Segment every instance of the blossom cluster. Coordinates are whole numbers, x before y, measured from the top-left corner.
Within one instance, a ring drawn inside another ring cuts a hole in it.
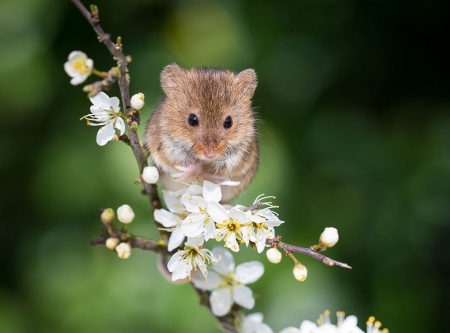
[[[324,312],[317,321],[317,324],[305,319],[301,324],[299,328],[292,327],[288,327],[279,332],[282,333],[366,333],[357,326],[358,320],[356,316],[352,315],[346,317],[344,312],[340,311],[337,312],[337,324],[335,325],[331,323],[329,310]],[[375,321],[375,317],[371,316],[367,322],[367,333],[387,333],[388,331],[386,328],[382,330],[379,328],[383,325],[379,321]]]
[[[337,312],[337,323],[333,324],[331,323],[329,310],[324,312],[317,321],[317,324],[308,320],[304,320],[301,324],[299,328],[293,327],[288,327],[282,330],[278,333],[388,333],[387,329],[381,329],[382,324],[378,321],[375,321],[375,317],[370,317],[366,323],[367,325],[367,331],[365,332],[357,326],[358,321],[356,316],[352,315],[346,317],[344,312],[340,311]],[[263,323],[263,315],[260,313],[251,313],[239,321],[239,333],[273,333],[273,331],[267,324]]]
[[[214,247],[211,251],[203,247],[204,243],[213,239],[218,242],[223,241],[225,247],[234,252],[238,252],[241,244],[253,245],[260,254],[265,248],[266,240],[275,237],[274,227],[278,226],[283,223],[272,210],[273,206],[268,202],[260,204],[257,209],[252,210],[240,205],[233,207],[220,204],[222,197],[221,186],[234,186],[238,183],[229,181],[220,184],[216,184],[205,180],[203,186],[192,185],[182,190],[174,192],[163,192],[164,197],[168,210],[164,209],[155,210],[154,215],[155,220],[163,226],[162,230],[170,232],[167,248],[171,251],[184,245],[182,250],[177,251],[168,262],[167,268],[172,274],[172,280],[189,279],[199,289],[211,291],[209,298],[213,314],[217,316],[224,316],[229,312],[234,303],[251,310],[255,303],[252,290],[245,285],[255,282],[264,274],[264,267],[260,262],[256,261],[241,264],[236,267],[231,252],[221,247]],[[257,197],[254,204],[267,198]],[[206,265],[211,265],[211,270],[207,269]]]
[[[221,186],[234,186],[237,182],[227,182],[216,184],[205,180],[202,187],[198,185],[192,185],[182,190],[175,192],[164,192],[164,198],[169,210],[161,209],[155,210],[154,217],[156,221],[163,225],[162,229],[171,232],[168,243],[168,250],[171,251],[181,246],[187,237],[184,250],[174,254],[168,266],[170,272],[178,272],[171,277],[175,280],[190,277],[192,269],[198,266],[204,274],[205,280],[207,276],[198,260],[199,256],[194,253],[199,251],[203,247],[203,243],[211,239],[224,242],[225,247],[237,253],[244,242],[246,246],[254,244],[259,254],[263,251],[267,240],[275,237],[274,227],[278,226],[283,223],[271,209],[275,207],[268,203],[262,203],[262,209],[248,210],[243,206],[239,205],[232,207],[225,206],[219,203],[222,197]],[[200,257],[215,262],[215,257],[208,254]],[[258,197],[254,203],[259,202],[267,198]],[[195,254],[190,254],[182,251],[189,251]],[[177,266],[173,266],[176,259]]]

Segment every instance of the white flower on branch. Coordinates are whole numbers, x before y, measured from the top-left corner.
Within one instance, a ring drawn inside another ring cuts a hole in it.
[[[329,311],[325,311],[325,313],[321,315],[318,321],[318,325],[310,321],[306,320],[301,323],[300,328],[290,327],[284,329],[279,333],[365,333],[357,325],[357,317],[353,315],[345,317],[345,313],[341,311],[337,312],[338,321],[336,325],[332,324],[329,317],[330,313]],[[382,331],[380,330],[381,324],[380,322],[376,321],[374,317],[370,317],[367,323],[367,333],[376,333],[387,332],[386,328]]]
[[[154,212],[154,217],[156,221],[162,224],[165,228],[159,229],[171,232],[167,247],[168,251],[171,251],[180,246],[184,242],[185,236],[181,229],[181,223],[186,216],[187,215],[181,202],[179,195],[173,194],[167,191],[163,191],[164,200],[169,210],[161,209],[156,209]]]
[[[128,224],[132,222],[135,216],[134,212],[130,206],[126,204],[124,204],[117,209],[117,217],[120,222],[124,224]]]
[[[154,212],[154,217],[156,221],[162,224],[165,228],[160,229],[171,232],[171,235],[169,239],[167,247],[168,251],[172,251],[174,249],[178,247],[184,242],[185,236],[181,230],[181,222],[182,220],[179,215],[170,212],[164,209],[156,209]]]
[[[243,233],[243,227],[247,226],[247,215],[243,211],[236,207],[234,207],[228,211],[220,204],[211,204],[208,211],[215,222],[217,227],[216,232],[216,240],[219,241],[223,239],[226,247],[235,252],[239,252],[239,242],[244,242]]]
[[[268,207],[258,210],[246,211],[246,214],[250,222],[242,228],[243,238],[247,246],[250,241],[256,244],[257,252],[260,253],[265,249],[267,239],[273,239],[275,236],[274,228],[285,222],[279,219],[275,213],[270,210],[270,208],[278,208],[270,202],[262,202],[262,205]],[[259,195],[255,200],[253,204],[255,204],[265,199],[274,197],[270,196],[261,198]]]
[[[199,274],[195,275],[192,279],[193,284],[199,289],[212,291],[210,297],[211,310],[215,316],[225,316],[231,309],[233,302],[245,308],[250,309],[254,307],[255,301],[252,290],[245,285],[256,281],[264,274],[264,266],[259,261],[254,261],[241,264],[235,268],[235,264],[233,256],[229,251],[219,247],[215,247],[212,251],[213,255],[220,260],[218,263],[213,264],[211,268],[214,271],[209,271],[208,280]]]
[[[89,98],[93,104],[90,108],[91,113],[81,118],[87,120],[87,124],[91,126],[103,126],[98,131],[96,140],[98,145],[103,146],[113,138],[116,133],[115,129],[119,129],[120,135],[123,135],[125,128],[125,123],[121,116],[123,115],[120,111],[120,103],[118,97],[109,97],[105,92],[99,92],[96,96]]]
[[[131,248],[130,244],[122,242],[122,243],[119,244],[115,249],[117,253],[119,258],[124,259],[126,259],[130,257],[131,253]]]
[[[130,102],[133,109],[137,110],[141,110],[144,107],[145,103],[144,101],[145,97],[143,93],[137,93],[139,94],[134,94],[131,98]]]
[[[221,186],[205,180],[202,187],[195,185],[191,185],[182,197],[181,202],[185,207],[187,211],[191,213],[185,219],[182,223],[181,229],[186,236],[191,237],[196,237],[203,235],[206,241],[215,237],[215,224],[211,214],[215,212],[216,207],[219,206],[223,208],[219,203],[222,197]]]
[[[206,279],[208,276],[206,265],[218,261],[211,251],[202,247],[203,241],[204,241],[202,236],[197,239],[191,238],[185,244],[184,250],[180,250],[172,256],[167,265],[168,269],[172,274],[172,281],[180,280],[189,277],[190,279],[192,269],[197,270],[198,267],[203,274],[202,276]]]
[[[158,181],[159,177],[159,173],[157,168],[154,166],[148,166],[143,169],[142,178],[146,183],[150,184],[154,184]]]
[[[68,61],[64,65],[64,69],[68,75],[72,78],[70,82],[73,85],[77,85],[85,81],[87,77],[91,75],[93,68],[93,60],[88,58],[84,52],[78,51],[72,51],[68,57]]]
[[[243,333],[273,333],[273,331],[267,324],[263,323],[263,317],[262,313],[254,313],[246,316],[243,320],[241,324],[241,328],[240,332]]]

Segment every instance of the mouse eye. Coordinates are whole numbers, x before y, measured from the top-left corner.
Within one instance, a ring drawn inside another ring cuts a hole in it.
[[[194,114],[190,114],[188,118],[188,121],[189,125],[193,126],[194,127],[198,126],[199,124],[197,116]]]
[[[223,125],[224,127],[224,128],[228,129],[232,127],[233,122],[231,117],[229,115],[225,120]]]

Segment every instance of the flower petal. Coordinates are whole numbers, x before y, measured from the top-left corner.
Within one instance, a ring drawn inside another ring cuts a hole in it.
[[[196,288],[203,290],[212,290],[216,289],[218,285],[220,285],[223,281],[223,279],[216,273],[212,271],[208,271],[208,279],[206,280],[204,276],[201,274],[195,274],[192,278],[192,282]]]
[[[115,121],[115,128],[119,130],[120,131],[120,135],[123,135],[125,131],[125,125],[124,121],[121,117],[117,117]]]
[[[231,295],[229,289],[224,288],[222,289],[215,290],[211,293],[210,297],[210,301],[212,313],[216,316],[223,316],[227,314],[231,309],[233,303]]]
[[[246,223],[248,219],[247,220],[247,215],[242,211],[234,207],[230,210],[229,215],[230,219],[231,218],[242,225]]]
[[[203,232],[204,231],[204,227],[203,223],[205,218],[205,215],[200,213],[194,213],[189,215],[182,221],[181,226],[181,230],[185,236],[190,237],[196,237],[200,236]]]
[[[171,213],[164,209],[156,209],[154,212],[154,218],[157,222],[161,223],[164,227],[168,228],[176,226],[181,220],[178,216],[172,213]]]
[[[183,242],[185,238],[185,236],[182,232],[180,228],[174,228],[172,232],[169,239],[167,247],[168,251],[171,251],[180,246]]]
[[[181,198],[181,202],[186,208],[186,210],[192,213],[199,213],[202,208],[203,210],[206,206],[206,202],[204,198],[190,194],[186,193]]]
[[[214,239],[216,235],[216,230],[214,221],[212,219],[208,219],[210,220],[205,224],[204,225],[204,233],[205,241],[207,241],[210,239]]]
[[[170,212],[175,213],[179,215],[185,214],[184,206],[182,204],[180,200],[180,196],[172,195],[169,191],[163,190],[162,193],[163,193],[164,201],[166,204]]]
[[[111,123],[100,128],[97,134],[96,140],[98,145],[103,146],[107,144],[114,136],[115,135],[115,131]]]
[[[221,247],[216,246],[212,250],[213,255],[220,261],[212,266],[215,271],[220,274],[224,276],[228,276],[234,270],[235,266],[235,264],[233,256],[229,251]]]
[[[285,328],[281,331],[278,333],[313,333],[313,331],[306,331],[304,332],[298,329],[299,328],[292,327],[288,327],[286,328]]]
[[[308,320],[304,320],[301,324],[300,326],[300,330],[302,333],[317,332],[315,331],[320,332],[319,328],[318,327],[315,323]]]
[[[248,321],[254,323],[262,323],[263,321],[263,314],[259,312],[255,313],[253,313],[248,315],[245,317],[245,321]]]
[[[248,284],[252,283],[256,281],[263,275],[264,271],[264,267],[262,263],[258,261],[253,261],[249,262],[243,263],[236,267],[235,278],[235,280],[243,284]]]
[[[80,51],[73,51],[69,54],[68,59],[71,63],[72,62],[79,58],[83,57],[87,58],[87,56],[84,52]]]
[[[119,98],[114,96],[109,99],[109,104],[116,113],[120,111],[120,103]]]
[[[203,196],[206,201],[218,202],[221,200],[222,196],[220,185],[205,180],[203,184]]]
[[[233,288],[233,296],[234,302],[240,305],[245,308],[250,309],[254,307],[255,303],[255,299],[254,299],[252,290],[248,287],[244,285],[238,285]]]
[[[208,214],[209,214],[212,219],[216,222],[221,223],[225,220],[228,219],[228,214],[224,207],[220,204],[215,202],[208,202],[206,206]]]
[[[203,236],[198,236],[200,237],[188,237],[187,241],[185,242],[185,246],[196,247],[202,247],[205,241]]]
[[[107,94],[103,92],[99,92],[96,96],[90,98],[90,101],[96,106],[102,109],[109,110],[111,107],[110,103],[110,99],[108,95]]]
[[[74,77],[70,80],[70,82],[72,85],[77,85],[83,82],[87,79],[88,76],[86,75],[82,76],[78,76]]]

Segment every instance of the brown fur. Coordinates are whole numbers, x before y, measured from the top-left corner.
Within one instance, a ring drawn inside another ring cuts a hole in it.
[[[184,70],[174,63],[165,67],[161,75],[161,83],[165,96],[151,117],[147,125],[145,141],[154,163],[163,175],[162,180],[164,186],[171,191],[178,188],[170,179],[170,174],[177,173],[175,166],[194,167],[199,170],[197,176],[203,179],[228,178],[242,182],[238,187],[223,186],[223,202],[228,202],[246,188],[257,172],[259,157],[254,113],[251,106],[251,100],[257,84],[255,72],[250,68],[237,74],[229,71],[212,68],[194,68],[190,70]],[[187,122],[190,114],[197,115],[199,126],[193,127]],[[233,123],[230,128],[224,128],[224,121],[230,115]]]

